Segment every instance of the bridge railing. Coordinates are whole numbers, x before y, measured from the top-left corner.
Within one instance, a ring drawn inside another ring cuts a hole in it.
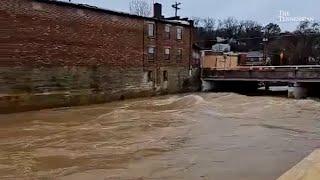
[[[284,69],[297,69],[295,70],[304,69],[320,69],[320,65],[288,65],[286,66],[238,66],[230,68],[203,68],[205,69],[209,69],[218,71],[241,70],[267,70]]]
[[[302,65],[300,66],[239,66],[235,68],[229,69],[218,69],[206,68],[201,70],[201,75],[203,79],[222,80],[242,80],[265,81],[307,81],[320,82],[320,65]]]

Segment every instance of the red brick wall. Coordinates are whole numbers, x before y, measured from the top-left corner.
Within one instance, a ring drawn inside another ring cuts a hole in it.
[[[183,40],[176,40],[176,30],[177,24],[171,23],[171,39],[167,41],[164,36],[166,23],[152,18],[143,18],[134,16],[122,15],[112,12],[69,4],[53,2],[39,2],[44,0],[0,0],[0,113],[12,112],[53,107],[81,105],[133,97],[147,96],[162,93],[172,93],[179,92],[185,89],[184,84],[189,77],[190,41],[190,27],[183,26]],[[147,24],[150,20],[156,23],[156,37],[152,39],[146,36]],[[146,58],[147,47],[151,45],[156,46],[156,57],[153,62],[148,62]],[[164,47],[171,47],[171,60],[164,60]],[[176,49],[183,49],[183,56],[181,61],[176,60]],[[164,81],[163,74],[165,70],[168,74],[168,81]],[[148,75],[151,70],[154,75],[151,81]]]
[[[191,35],[191,28],[187,26],[181,26],[174,24],[169,24],[171,26],[170,31],[170,39],[165,38],[165,26],[168,24],[163,22],[154,22],[155,24],[156,34],[154,38],[147,37],[147,25],[153,21],[145,21],[145,33],[146,35],[144,39],[145,41],[145,54],[147,54],[148,47],[153,45],[156,46],[156,58],[154,62],[149,62],[146,59],[146,66],[182,66],[186,67],[189,65],[189,61],[191,53],[191,40],[192,42]],[[178,26],[183,29],[183,34],[181,40],[177,40],[176,30]],[[170,48],[170,60],[165,60],[164,56],[164,52],[165,48]],[[177,60],[176,55],[178,49],[182,49],[183,55],[181,60]]]
[[[151,39],[146,36],[146,32],[147,28],[146,23],[150,21],[140,18],[134,18],[125,16],[113,15],[102,12],[73,6],[50,3],[39,2],[30,0],[0,0],[1,47],[0,66],[97,66],[124,67],[161,66],[188,66],[190,57],[190,27],[183,27],[183,40],[176,40],[176,25],[172,23],[171,30],[171,39],[167,41],[164,36],[165,30],[164,31],[165,23],[158,21],[156,23],[156,35],[155,39]],[[150,45],[156,45],[157,49],[155,62],[149,64],[146,58],[147,47]],[[164,61],[164,47],[171,47],[171,57],[170,61]],[[183,49],[183,56],[182,61],[176,62],[176,52],[178,48]]]
[[[96,11],[52,4],[42,3],[29,0],[0,0],[0,7],[1,39],[1,55],[0,66],[26,65],[45,66],[51,66],[98,65],[129,67],[142,66],[143,46],[143,20],[139,19],[112,15]]]

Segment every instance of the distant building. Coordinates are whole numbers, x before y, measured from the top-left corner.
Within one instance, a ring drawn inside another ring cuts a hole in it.
[[[227,70],[233,69],[238,67],[238,55],[237,53],[229,52],[225,53],[221,52],[215,52],[211,50],[204,50],[203,52],[202,50],[201,66],[202,68],[207,69]]]
[[[259,51],[250,51],[248,52],[243,52],[239,53],[239,61],[241,65],[246,65],[250,66],[259,65],[265,65],[264,59],[264,55],[263,52]]]
[[[259,51],[249,51],[248,53],[247,51],[247,55],[246,58],[247,56],[247,61],[250,62],[259,62],[263,61],[263,52]]]
[[[231,46],[228,44],[218,43],[212,46],[213,53],[214,52],[230,52],[231,50]]]

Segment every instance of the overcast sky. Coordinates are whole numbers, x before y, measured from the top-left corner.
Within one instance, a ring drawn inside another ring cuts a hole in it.
[[[297,26],[297,22],[288,22],[284,23],[279,22],[280,9],[281,10],[289,12],[289,17],[305,17],[312,18],[316,20],[320,20],[320,1],[318,0],[179,0],[182,4],[179,15],[185,17],[212,17],[218,19],[223,19],[229,17],[234,17],[240,20],[254,20],[264,25],[270,22],[278,23],[283,30],[293,30]],[[103,8],[127,12],[129,12],[129,4],[130,0],[73,0],[71,2],[94,5]],[[163,13],[167,16],[174,16],[174,11],[170,6],[177,0],[154,0],[163,4]],[[152,4],[153,0],[145,0]]]

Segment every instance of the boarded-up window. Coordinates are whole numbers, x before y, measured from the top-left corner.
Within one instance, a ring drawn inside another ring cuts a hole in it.
[[[182,59],[183,53],[182,49],[179,49],[178,48],[177,53],[176,57],[177,61],[181,61]]]
[[[154,81],[154,78],[153,71],[148,71],[148,82]]]
[[[168,72],[167,71],[163,71],[163,81],[168,81]]]
[[[149,47],[148,50],[148,59],[149,61],[153,61],[155,58],[155,47]]]
[[[165,28],[165,37],[166,39],[170,39],[171,38],[170,35],[171,37],[170,33],[171,35],[170,30],[171,29],[170,25],[166,25]]]
[[[170,60],[170,48],[165,48],[164,51],[164,56],[165,60]]]
[[[181,27],[177,27],[177,40],[182,40],[182,33],[183,31]]]
[[[148,36],[150,37],[154,37],[155,33],[155,27],[154,29],[155,25],[153,23],[149,23],[148,26]]]

